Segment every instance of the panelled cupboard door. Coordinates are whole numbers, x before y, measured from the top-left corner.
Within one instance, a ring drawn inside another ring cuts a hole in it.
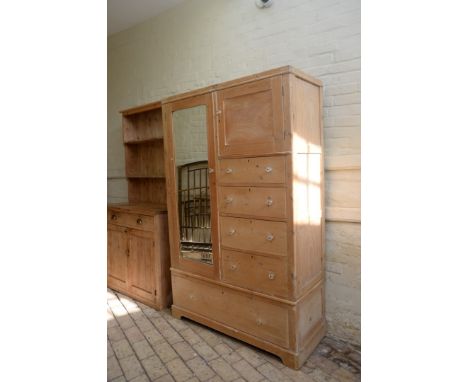
[[[285,136],[283,126],[283,112],[282,79],[280,75],[246,84],[228,88],[216,92],[217,102],[217,113],[218,151],[220,156],[237,155],[258,155],[275,153],[285,151]]]
[[[119,227],[113,228],[108,226],[108,251],[107,262],[108,284],[111,287],[122,290],[127,288],[127,256],[128,254],[127,237],[125,230]]]
[[[135,231],[128,234],[129,256],[129,288],[131,292],[144,299],[154,301],[156,296],[155,287],[155,278],[154,251],[153,240],[150,235],[146,236],[144,232]]]

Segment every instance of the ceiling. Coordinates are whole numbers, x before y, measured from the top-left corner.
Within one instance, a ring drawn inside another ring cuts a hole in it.
[[[164,11],[181,3],[186,0],[107,0],[107,30],[108,36],[126,29],[153,17]]]

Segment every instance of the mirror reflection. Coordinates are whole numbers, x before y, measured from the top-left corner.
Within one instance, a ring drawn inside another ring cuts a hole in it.
[[[175,160],[177,171],[178,208],[180,231],[180,242],[181,256],[186,259],[212,264],[211,224],[210,205],[210,193],[208,171],[208,154],[206,116],[206,106],[202,105],[173,112],[173,129]]]

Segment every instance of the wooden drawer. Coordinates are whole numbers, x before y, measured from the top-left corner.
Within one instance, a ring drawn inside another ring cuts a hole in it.
[[[288,308],[283,304],[231,289],[217,284],[191,278],[173,273],[172,277],[174,304],[179,307],[190,311],[212,320],[283,347],[288,347]]]
[[[286,156],[276,156],[274,157],[259,157],[251,158],[229,159],[223,159],[219,161],[219,165],[217,179],[220,184],[231,184],[242,183],[250,185],[269,183],[285,183],[286,177]]]
[[[222,246],[240,250],[253,251],[268,254],[283,256],[287,256],[287,227],[286,223],[239,218],[225,217],[220,217],[220,237]]]
[[[154,228],[154,217],[150,216],[143,215],[137,214],[125,213],[118,211],[112,210],[108,210],[108,223],[147,231],[152,231]]]
[[[244,288],[282,297],[287,296],[288,290],[288,267],[286,259],[277,257],[275,258],[263,256],[253,255],[235,251],[222,250],[222,259],[223,279],[228,283]]]
[[[243,187],[220,187],[219,198],[219,209],[220,213],[231,214],[238,216],[250,216],[272,218],[286,218],[286,188]]]

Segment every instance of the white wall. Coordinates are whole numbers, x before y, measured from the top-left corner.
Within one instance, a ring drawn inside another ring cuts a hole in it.
[[[327,300],[326,311],[330,334],[360,344],[360,0],[276,0],[271,8],[260,10],[254,5],[254,0],[188,0],[183,4],[133,28],[108,37],[108,201],[126,201],[126,190],[119,110],[157,100],[167,96],[285,65],[291,65],[321,79],[324,84],[324,118],[326,181],[326,239],[327,273],[326,282]]]

